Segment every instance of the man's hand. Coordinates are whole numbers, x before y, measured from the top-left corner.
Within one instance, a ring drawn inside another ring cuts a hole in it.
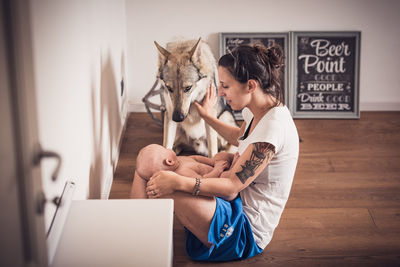
[[[220,152],[216,154],[213,158],[215,161],[219,161],[224,160],[228,162],[230,166],[234,157],[235,156],[231,153],[225,152]]]
[[[215,166],[214,164],[214,168],[216,168],[220,170],[221,170],[221,172],[229,168],[230,165],[228,161],[223,160],[221,161],[216,161]]]

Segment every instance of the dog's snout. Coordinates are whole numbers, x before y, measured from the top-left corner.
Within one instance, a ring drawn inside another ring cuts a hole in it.
[[[183,114],[180,112],[176,110],[173,113],[172,119],[174,120],[172,121],[178,122],[182,122],[184,119],[185,118]]]

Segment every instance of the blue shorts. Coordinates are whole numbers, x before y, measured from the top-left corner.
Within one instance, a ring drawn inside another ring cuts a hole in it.
[[[262,249],[258,247],[254,239],[250,223],[246,215],[244,214],[242,202],[240,196],[230,202],[217,197],[216,200],[216,210],[208,232],[208,242],[213,245],[208,249],[194,234],[187,230],[186,247],[186,251],[188,255],[192,260],[201,261],[229,261],[249,258],[262,252]]]

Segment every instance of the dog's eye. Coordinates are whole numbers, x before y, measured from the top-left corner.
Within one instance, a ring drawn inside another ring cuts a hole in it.
[[[184,88],[184,92],[187,93],[185,92],[191,91],[189,90],[193,87],[192,86],[188,86]]]
[[[169,92],[173,93],[173,91],[171,87],[167,85],[166,84],[166,88],[167,88]]]

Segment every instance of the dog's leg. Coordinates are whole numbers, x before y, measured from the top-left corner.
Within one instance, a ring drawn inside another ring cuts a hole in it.
[[[217,134],[218,143],[218,147],[220,152],[222,150],[233,154],[237,152],[237,147],[227,142],[222,136],[218,135]],[[234,127],[238,127],[238,126],[232,114],[232,113],[227,110],[226,110],[217,118],[221,121],[229,125]]]
[[[218,148],[217,133],[215,130],[206,123],[205,124],[206,131],[208,150],[208,156],[211,157],[218,153]]]
[[[168,149],[172,149],[174,144],[176,133],[177,127],[177,123],[172,120],[170,116],[168,116],[168,112],[165,112],[164,117],[163,142],[163,146]]]

